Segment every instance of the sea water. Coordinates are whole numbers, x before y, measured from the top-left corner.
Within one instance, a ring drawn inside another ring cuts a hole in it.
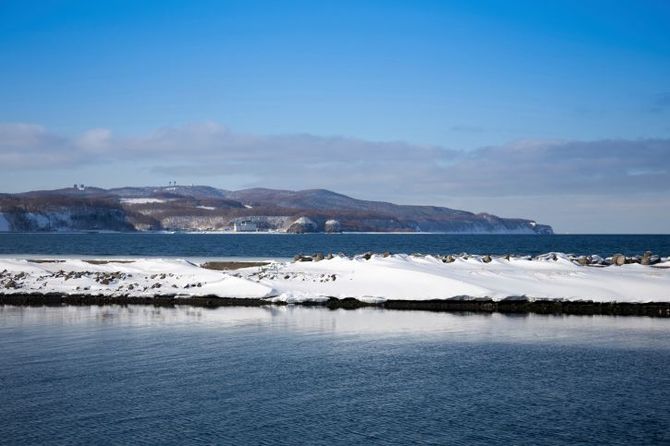
[[[670,444],[670,322],[666,319],[530,315],[520,316],[390,311],[375,309],[343,310],[297,307],[193,309],[188,307],[156,308],[148,306],[38,307],[0,307],[0,444],[239,444],[320,445],[493,444],[540,445],[591,444],[595,445]]]
[[[663,256],[670,256],[670,235],[472,235],[436,234],[273,234],[263,233],[241,234],[91,233],[60,234],[47,233],[0,233],[0,255],[49,255],[203,257],[209,258],[230,257],[253,257],[290,258],[297,254],[328,253],[360,254],[368,251],[377,252],[439,254],[469,253],[502,255],[509,254],[534,255],[554,251],[587,255],[592,254],[607,256],[617,253],[628,255],[641,254],[648,250]]]

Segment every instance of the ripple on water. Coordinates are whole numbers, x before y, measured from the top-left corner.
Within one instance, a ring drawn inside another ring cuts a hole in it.
[[[670,422],[670,320],[628,317],[467,315],[363,309],[352,311],[297,307],[199,309],[135,307],[78,307],[34,308],[0,307],[0,417],[0,443],[44,444],[138,443],[319,444],[404,444],[420,442],[438,444],[633,444],[670,442],[666,427]]]

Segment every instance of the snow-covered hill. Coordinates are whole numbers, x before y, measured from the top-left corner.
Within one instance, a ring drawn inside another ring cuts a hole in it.
[[[64,189],[0,195],[0,231],[38,231],[105,230],[121,231],[144,230],[223,231],[236,227],[254,228],[261,231],[322,232],[335,230],[349,232],[426,232],[516,234],[552,234],[552,228],[529,219],[500,217],[485,213],[478,214],[444,207],[404,205],[357,199],[323,189],[293,191],[255,188],[236,191],[229,191],[206,186],[172,186],[163,187],[127,187],[112,189],[73,187]]]

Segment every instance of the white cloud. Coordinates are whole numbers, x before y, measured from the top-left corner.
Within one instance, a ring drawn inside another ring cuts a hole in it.
[[[75,145],[83,151],[94,152],[103,152],[110,149],[113,142],[112,138],[112,134],[110,130],[101,128],[96,129],[92,129],[85,132],[75,140]]]
[[[293,188],[325,187],[360,196],[425,202],[425,196],[443,202],[450,197],[488,197],[593,194],[600,195],[666,192],[670,189],[670,139],[658,139],[581,141],[530,140],[466,151],[395,141],[382,142],[335,136],[327,137],[304,134],[280,135],[257,135],[238,133],[215,123],[210,122],[179,127],[165,127],[140,136],[118,136],[106,129],[93,129],[76,136],[59,135],[40,126],[29,124],[0,124],[0,170],[64,169],[85,165],[114,165],[115,170],[138,163],[150,166],[152,172],[223,186],[217,179],[228,176],[245,179],[245,186],[267,186]],[[118,181],[128,181],[121,174]]]

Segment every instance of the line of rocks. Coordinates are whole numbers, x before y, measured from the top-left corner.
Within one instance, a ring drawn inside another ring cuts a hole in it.
[[[494,259],[503,259],[508,261],[513,259],[546,261],[551,260],[556,261],[561,257],[565,258],[578,265],[583,266],[611,266],[609,265],[621,266],[625,264],[630,264],[655,265],[659,263],[669,261],[670,257],[663,257],[654,254],[650,251],[647,251],[641,255],[627,256],[617,253],[607,257],[603,257],[598,255],[583,255],[555,253],[547,253],[534,256],[528,255],[515,255],[511,254],[501,255],[476,255],[465,253],[442,255],[433,256],[441,259],[445,263],[452,263],[459,260],[477,259],[484,263],[489,263]],[[369,260],[377,256],[385,258],[391,256],[391,252],[378,253],[368,252],[350,257],[342,253],[335,255],[331,253],[325,255],[322,253],[315,253],[311,255],[297,254],[293,259],[294,262],[317,262],[325,259],[328,260],[336,256],[345,258]],[[425,254],[415,253],[411,257],[425,257]]]
[[[85,294],[39,293],[16,293],[14,294],[0,294],[0,305],[29,306],[56,306],[69,305],[78,306],[101,305],[149,305],[163,307],[173,307],[177,305],[185,305],[201,307],[239,306],[246,307],[254,307],[272,304],[266,300],[258,299],[237,298],[212,296],[194,297],[177,297],[176,295],[138,296],[118,295],[114,296]]]
[[[353,298],[331,298],[325,302],[305,302],[293,304],[304,306],[319,306],[331,309],[356,309],[366,307],[373,307],[391,310],[414,310],[439,312],[525,314],[531,313],[553,315],[601,315],[624,316],[670,317],[670,302],[628,303],[581,301],[534,300],[521,296],[498,301],[487,298],[472,299],[465,296],[459,298],[420,301],[404,300],[390,300],[379,303],[366,303]],[[69,295],[54,293],[39,294],[35,293],[22,293],[20,294],[0,294],[0,305],[28,306],[99,305],[149,305],[161,307],[172,307],[179,305],[213,308],[230,306],[255,307],[273,305],[284,306],[288,303],[256,299],[237,298],[210,296],[182,298],[172,295],[148,297],[88,295],[83,294]]]

